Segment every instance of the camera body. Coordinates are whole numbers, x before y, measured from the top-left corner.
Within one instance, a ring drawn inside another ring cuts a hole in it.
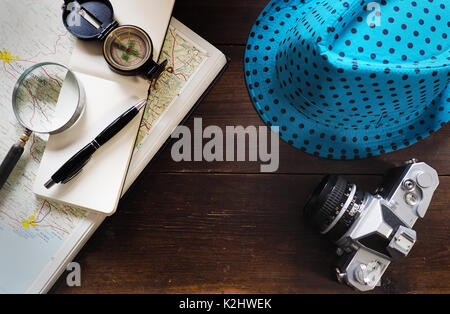
[[[381,278],[391,261],[395,261],[407,256],[416,241],[416,233],[412,228],[419,217],[423,218],[430,204],[433,194],[439,183],[438,174],[434,169],[425,163],[412,159],[404,166],[391,169],[385,174],[382,185],[376,191],[374,195],[361,191],[355,184],[349,183],[341,177],[330,175],[323,179],[305,206],[304,211],[306,216],[319,230],[321,234],[326,235],[338,246],[337,253],[339,257],[336,267],[336,273],[338,280],[360,291],[366,291],[374,289],[379,283]]]

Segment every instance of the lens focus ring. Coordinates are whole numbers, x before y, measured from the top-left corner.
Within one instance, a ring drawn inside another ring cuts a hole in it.
[[[336,207],[340,204],[346,188],[347,184],[346,180],[340,176],[330,175],[324,178],[313,194],[305,207],[305,213],[309,220],[321,231],[325,229],[337,215],[336,212]]]
[[[320,232],[324,231],[337,217],[341,209],[341,205],[344,198],[345,193],[348,188],[348,185],[344,178],[338,177],[335,187],[331,192],[324,203],[318,211],[317,211],[315,219],[316,223],[319,228]]]
[[[342,216],[336,225],[329,231],[327,235],[332,241],[336,241],[340,239],[347,231],[358,217],[362,208],[362,204],[365,196],[363,192],[356,188],[356,191],[350,203],[345,210]]]
[[[337,241],[348,229],[353,223],[359,215],[360,208],[364,198],[364,193],[359,190],[355,185],[347,182],[344,178],[333,175],[329,175],[323,179],[308,201],[304,209],[305,214],[307,218],[321,233],[326,234],[334,241]]]

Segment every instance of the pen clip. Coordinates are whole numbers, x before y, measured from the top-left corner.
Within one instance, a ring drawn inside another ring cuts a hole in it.
[[[73,179],[82,172],[83,169],[86,164],[88,163],[91,158],[91,157],[84,162],[85,163],[80,164],[80,166],[76,168],[69,174],[67,178],[62,181],[61,180],[61,184],[65,184],[72,180]]]

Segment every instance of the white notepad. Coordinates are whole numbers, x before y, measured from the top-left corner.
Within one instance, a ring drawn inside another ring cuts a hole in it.
[[[34,193],[49,199],[61,201],[67,204],[89,210],[111,214],[115,211],[120,195],[133,148],[142,113],[134,118],[125,128],[96,152],[80,174],[66,184],[58,184],[47,190],[44,185],[59,168],[64,163],[88,143],[92,141],[104,128],[139,100],[132,84],[121,84],[81,73],[76,73],[77,77],[82,81],[85,86],[86,96],[86,106],[85,111],[78,122],[68,130],[62,133],[50,136],[40,166],[33,189]],[[99,90],[108,90],[107,100]],[[126,88],[135,91],[130,95]],[[145,93],[145,89],[140,91]]]
[[[100,42],[77,40],[70,62],[69,67],[81,81],[86,93],[86,108],[83,115],[74,127],[60,134],[50,136],[32,191],[39,196],[65,203],[72,206],[109,215],[114,213],[118,204],[142,116],[142,112],[118,134],[96,152],[80,174],[67,184],[58,184],[47,190],[44,185],[57,170],[80,149],[91,141],[110,123],[139,100],[146,97],[149,84],[143,77],[137,76],[132,77],[120,75],[111,70],[104,59]],[[120,25],[130,24],[138,26],[145,30],[151,37],[153,44],[153,59],[157,61],[168,26],[175,0],[112,0],[115,16]]]

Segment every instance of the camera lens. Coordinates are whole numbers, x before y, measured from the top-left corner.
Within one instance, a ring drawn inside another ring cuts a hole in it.
[[[304,208],[304,213],[307,219],[318,229],[320,233],[325,234],[333,241],[339,240],[356,220],[360,213],[365,193],[358,189],[356,185],[348,182],[342,177],[334,175],[329,175],[324,177],[307,202]]]

